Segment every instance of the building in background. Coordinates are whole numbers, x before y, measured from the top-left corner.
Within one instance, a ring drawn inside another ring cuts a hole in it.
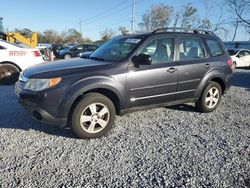
[[[250,41],[225,41],[224,44],[227,49],[232,49],[236,48],[241,49],[249,49],[250,51]]]

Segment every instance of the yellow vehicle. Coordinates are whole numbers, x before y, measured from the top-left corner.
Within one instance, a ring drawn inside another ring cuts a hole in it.
[[[37,45],[37,37],[38,39],[37,35],[38,36],[37,32],[34,32],[31,37],[32,38],[27,38],[20,34],[18,33],[10,32],[8,33],[7,34],[7,41],[13,43],[20,42],[32,48],[35,48]]]
[[[2,39],[7,40],[9,42],[13,43],[20,42],[32,48],[35,48],[37,45],[38,40],[38,36],[37,32],[34,32],[31,37],[32,38],[27,38],[22,35],[19,33],[14,32],[10,32],[6,34],[5,35],[4,29],[2,23],[3,18],[0,17],[0,38],[2,35]]]

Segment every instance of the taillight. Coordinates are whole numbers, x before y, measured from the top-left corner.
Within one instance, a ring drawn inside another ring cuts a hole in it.
[[[36,57],[42,56],[41,55],[39,51],[38,51],[32,51],[33,55]]]
[[[233,68],[233,62],[231,58],[227,61],[227,63],[232,70]]]

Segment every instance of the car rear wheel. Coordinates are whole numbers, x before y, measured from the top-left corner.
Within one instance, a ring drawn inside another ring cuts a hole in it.
[[[72,128],[75,134],[80,138],[86,138],[88,139],[100,137],[106,134],[111,128],[114,122],[115,118],[115,109],[114,105],[110,99],[103,95],[98,93],[90,93],[85,95],[82,99],[77,105],[73,112],[72,117]]]
[[[18,80],[19,72],[18,68],[10,64],[3,64],[1,65],[0,66],[0,84],[9,85],[13,84]]]
[[[69,54],[65,54],[64,59],[69,59],[73,57]]]
[[[208,113],[213,111],[218,107],[221,100],[222,92],[221,86],[216,82],[210,81],[204,90],[199,100],[196,104],[196,107],[202,112]]]

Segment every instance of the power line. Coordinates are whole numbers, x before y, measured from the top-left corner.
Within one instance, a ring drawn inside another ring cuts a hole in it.
[[[98,17],[102,16],[102,20],[103,18],[112,17],[110,16],[114,17],[114,14],[118,12],[119,13],[126,11],[128,7],[133,7],[133,3],[129,3],[129,4],[125,6],[121,6],[127,2],[132,0],[126,0],[115,6],[101,13],[96,15],[89,18],[85,21],[82,21],[81,18],[79,23],[78,21],[78,24],[74,26],[71,26],[71,28],[76,28],[77,26],[82,33],[82,27],[83,23],[85,26],[86,24],[96,22],[101,20],[97,19]],[[141,3],[146,0],[136,0],[136,5],[137,5]],[[134,12],[134,28],[135,26],[135,18],[137,15],[136,16]],[[125,18],[129,23],[129,18],[127,17],[126,16]],[[109,25],[104,26],[106,27],[111,27],[110,23]],[[126,20],[122,19],[123,23],[126,22],[124,21]],[[86,32],[90,32],[88,29],[87,31],[83,31]],[[121,18],[124,18],[124,17],[123,15]],[[91,28],[91,31],[94,31],[94,29],[92,30]],[[116,23],[119,24],[120,22]],[[107,11],[110,10],[112,11]],[[118,20],[117,18],[116,20]],[[68,27],[70,27],[69,25]],[[119,8],[120,7],[122,8]],[[120,9],[117,9],[118,8]],[[135,9],[134,10],[135,12]],[[112,25],[113,27],[113,24]],[[85,27],[86,29],[86,26]]]
[[[114,26],[118,26],[116,25],[126,22],[128,22],[128,18],[126,17],[125,19],[124,16],[123,16],[118,19],[113,20],[113,22],[111,24],[107,25],[100,25],[97,27],[92,28],[89,30],[85,31],[85,33],[88,33],[93,32],[103,27],[102,26],[106,27],[104,28],[110,28]]]
[[[102,15],[102,20],[103,18],[112,17],[110,16],[114,17],[114,13],[118,13],[117,12],[119,13],[124,11],[128,8],[134,5],[132,4],[134,3],[131,3],[126,6],[121,7],[120,9],[116,10],[112,9],[114,10],[107,12],[110,14],[103,16]],[[83,23],[85,24],[96,22],[101,20],[97,19],[96,21],[94,17],[91,17],[94,19],[91,21],[88,20]],[[138,3],[138,0],[137,0],[136,4],[138,4],[144,1],[146,0],[140,0]],[[120,6],[122,4],[121,2]]]
[[[102,16],[108,13],[109,15],[110,11],[111,11],[117,8],[118,8],[130,0],[126,0],[124,1],[123,1],[117,5],[113,7],[112,6],[109,10],[108,8],[107,10],[100,13],[87,19],[86,19],[85,23],[88,22],[89,22],[98,18],[101,16]]]

